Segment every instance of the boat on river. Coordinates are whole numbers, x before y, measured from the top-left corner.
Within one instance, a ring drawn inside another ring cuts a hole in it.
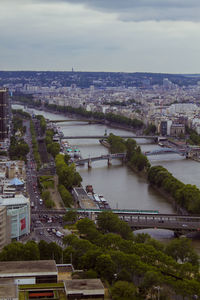
[[[89,197],[93,199],[93,201],[97,204],[100,209],[111,209],[107,201],[102,194],[98,194],[94,193],[92,185],[87,185],[86,187],[86,191]]]

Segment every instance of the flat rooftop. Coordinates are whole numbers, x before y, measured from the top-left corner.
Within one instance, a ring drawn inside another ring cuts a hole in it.
[[[64,282],[66,289],[67,293],[71,293],[77,291],[77,290],[82,291],[93,291],[95,294],[95,290],[102,290],[102,292],[104,291],[104,287],[100,279],[73,279],[71,280],[65,280]]]
[[[9,298],[11,299],[16,298],[18,297],[17,292],[16,286],[13,279],[6,279],[1,278],[0,281],[0,299],[5,299],[3,298],[7,299]]]
[[[57,275],[58,273],[55,261],[53,260],[40,260],[38,261],[16,261],[0,262],[0,278],[11,277],[17,276],[36,275]]]

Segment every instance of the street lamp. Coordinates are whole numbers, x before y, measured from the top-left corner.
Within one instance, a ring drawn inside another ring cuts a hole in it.
[[[161,287],[159,286],[155,286],[154,289],[156,289],[158,293],[158,300],[160,300],[160,293]]]

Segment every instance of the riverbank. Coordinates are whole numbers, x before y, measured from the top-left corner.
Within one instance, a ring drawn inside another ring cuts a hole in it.
[[[113,128],[120,129],[132,132],[136,134],[136,133],[140,134],[142,133],[141,131],[142,129],[137,130],[136,128],[130,127],[130,125],[121,124],[106,120],[96,119],[93,117],[85,117],[79,114],[70,112],[63,112],[56,110],[56,112],[54,108],[45,107],[45,106],[41,108],[41,107],[36,106],[26,105],[29,109],[30,108],[51,113],[62,115],[66,117],[73,118],[81,118],[99,122],[99,124],[103,124]],[[23,102],[21,104],[20,102],[16,104],[23,105],[25,105]]]

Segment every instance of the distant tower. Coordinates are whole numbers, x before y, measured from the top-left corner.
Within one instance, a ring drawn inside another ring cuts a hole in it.
[[[8,135],[8,121],[7,117],[8,111],[8,90],[3,88],[2,90],[0,87],[0,141],[4,141],[5,137],[6,139]]]

